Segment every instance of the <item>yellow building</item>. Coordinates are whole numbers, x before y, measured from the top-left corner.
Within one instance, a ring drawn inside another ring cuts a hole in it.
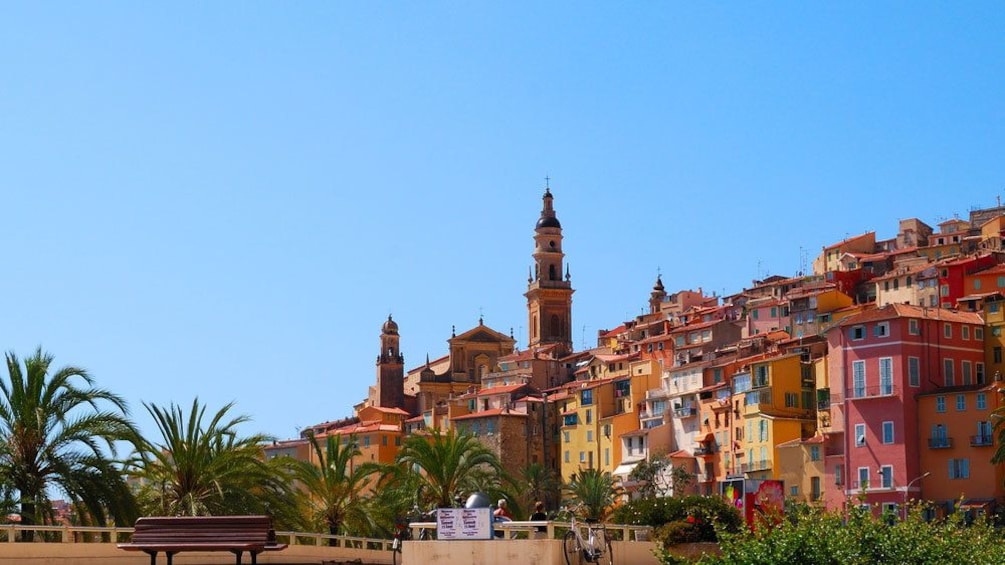
[[[815,381],[813,377],[807,378],[801,368],[801,354],[791,353],[753,362],[749,366],[749,372],[736,374],[733,378],[734,394],[744,394],[743,422],[738,439],[741,447],[736,454],[740,472],[752,479],[779,479],[780,470],[776,463],[778,455],[776,446],[785,442],[810,436],[814,433],[816,404]]]
[[[983,332],[985,355],[985,362],[989,379],[997,380],[1005,375],[1005,337],[1005,297],[1001,293],[985,298],[983,304],[984,318],[986,326]]]
[[[631,397],[631,362],[637,359],[637,354],[613,355],[598,352],[580,360],[575,371],[576,379],[561,402],[561,474],[566,478],[580,469],[602,469],[613,471],[620,459],[620,445],[615,445],[615,428],[633,429],[629,421],[636,417],[626,410],[625,396]],[[610,435],[604,442],[605,452],[601,445],[601,434]],[[606,419],[602,428],[600,419]]]
[[[777,445],[777,456],[778,478],[784,482],[786,498],[801,502],[809,503],[821,501],[826,487],[825,474],[826,439],[820,435],[807,439],[794,439]]]
[[[628,458],[622,438],[627,434],[640,431],[640,414],[639,407],[644,407],[647,391],[659,384],[659,366],[654,360],[636,360],[629,363],[628,376],[613,378],[609,387],[600,387],[600,396],[602,400],[598,451],[601,470],[611,473],[624,480],[631,471],[631,463],[640,460],[635,452]],[[639,439],[640,444],[646,440]]]
[[[843,255],[847,253],[874,253],[876,245],[875,232],[868,232],[823,248],[821,255],[816,258],[813,263],[813,273],[820,276],[826,272],[844,270],[841,261]]]

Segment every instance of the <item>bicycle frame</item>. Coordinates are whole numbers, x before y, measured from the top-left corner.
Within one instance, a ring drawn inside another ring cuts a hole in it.
[[[572,565],[575,557],[575,562],[600,563],[613,563],[613,558],[610,540],[606,533],[606,527],[601,523],[587,520],[585,540],[580,531],[581,527],[573,513],[570,519],[570,529],[565,538],[565,556],[567,565]]]

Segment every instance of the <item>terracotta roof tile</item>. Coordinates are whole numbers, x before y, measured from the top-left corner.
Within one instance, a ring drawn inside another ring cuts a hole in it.
[[[841,320],[831,328],[842,327],[869,322],[899,318],[918,318],[970,324],[984,324],[983,320],[979,314],[948,309],[936,308],[929,308],[906,304],[895,303],[887,305],[881,308],[873,308]]]
[[[467,420],[481,418],[504,416],[526,417],[527,413],[504,408],[492,408],[494,409],[485,410],[464,415],[451,418],[452,421]]]

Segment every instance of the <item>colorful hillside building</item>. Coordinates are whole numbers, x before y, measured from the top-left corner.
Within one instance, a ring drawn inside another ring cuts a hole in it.
[[[881,308],[869,310],[842,320],[827,332],[828,361],[831,389],[829,393],[832,417],[844,419],[844,461],[834,469],[847,497],[861,495],[875,508],[894,511],[911,489],[919,488],[912,481],[927,471],[921,465],[919,449],[924,433],[919,428],[919,395],[966,383],[973,384],[978,374],[985,374],[983,342],[975,338],[984,323],[978,314],[900,304],[892,304]],[[831,434],[840,432],[832,427]]]
[[[917,498],[923,493],[924,499],[934,502],[938,513],[943,515],[959,505],[973,514],[989,514],[1005,501],[1003,489],[1003,466],[989,463],[998,443],[994,435],[991,415],[1000,405],[999,382],[944,387],[919,395],[920,457],[920,471],[924,478],[918,480],[918,488],[906,493],[909,498]]]

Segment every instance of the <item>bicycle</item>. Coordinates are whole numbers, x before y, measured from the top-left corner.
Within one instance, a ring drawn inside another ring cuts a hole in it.
[[[563,546],[566,565],[579,565],[583,563],[594,563],[606,565],[613,565],[613,553],[611,539],[607,533],[605,525],[598,520],[587,518],[583,520],[586,524],[587,535],[585,540],[580,531],[581,527],[577,522],[575,512],[570,510],[570,528],[563,538]]]
[[[392,541],[392,561],[393,565],[401,565],[402,559],[401,555],[402,553],[403,542],[412,539],[410,524],[411,521],[409,517],[404,517],[395,519]],[[413,516],[419,520],[426,521],[435,511],[428,513],[422,513],[417,508],[412,511]],[[432,539],[432,535],[427,528],[420,528],[418,538],[421,541]]]

